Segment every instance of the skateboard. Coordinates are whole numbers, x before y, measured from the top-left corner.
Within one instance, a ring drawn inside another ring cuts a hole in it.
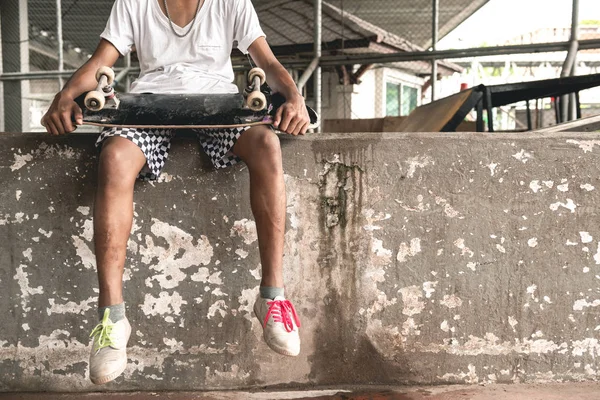
[[[83,111],[83,124],[104,127],[113,127],[151,129],[218,128],[230,128],[272,124],[278,108],[285,102],[285,98],[278,93],[272,94],[270,89],[265,83],[265,73],[259,68],[252,68],[248,74],[248,85],[242,94],[173,94],[131,93],[117,94],[112,85],[114,81],[114,71],[108,67],[100,67],[96,74],[97,88],[77,98],[76,101]],[[311,129],[319,125],[319,117],[313,109],[307,106]]]

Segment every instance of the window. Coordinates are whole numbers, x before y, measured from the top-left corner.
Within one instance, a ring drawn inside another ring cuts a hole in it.
[[[388,82],[387,81],[386,88],[386,116],[398,116],[400,111],[400,99],[399,95],[400,91],[400,85]]]
[[[408,116],[418,105],[418,88],[398,83],[386,82],[386,116]]]
[[[401,113],[402,116],[406,116],[410,114],[417,106],[418,98],[418,89],[410,86],[402,85],[402,99],[401,104],[402,108]]]

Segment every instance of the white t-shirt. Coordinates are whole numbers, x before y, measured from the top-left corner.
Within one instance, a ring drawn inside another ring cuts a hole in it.
[[[166,15],[162,11],[157,0],[115,0],[106,28],[100,36],[113,44],[122,55],[126,55],[134,45],[139,59],[141,71],[137,80],[132,84],[131,92],[136,93],[146,92],[159,93],[237,93],[239,89],[233,84],[234,76],[230,56],[234,41],[238,41],[237,48],[246,54],[250,45],[258,38],[265,35],[260,26],[257,15],[250,0],[205,0],[197,15],[190,32],[186,37],[180,38],[173,33]],[[172,25],[180,35],[188,31],[190,25],[181,28],[174,24]]]

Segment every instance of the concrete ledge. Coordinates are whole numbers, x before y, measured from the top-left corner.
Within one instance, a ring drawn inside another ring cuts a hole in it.
[[[0,393],[0,400],[149,400],[209,400],[234,400],[238,399],[251,400],[357,400],[361,399],[388,400],[500,400],[514,399],[575,400],[598,400],[598,390],[596,382],[577,382],[578,383],[530,384],[460,385],[399,387],[359,386],[339,387],[327,389],[289,390],[273,390],[255,389],[250,391],[184,392],[146,392],[58,393]]]
[[[259,324],[250,313],[257,290],[259,263],[255,230],[248,201],[248,178],[244,165],[218,172],[210,169],[192,138],[176,139],[161,183],[138,183],[135,198],[135,222],[130,242],[125,286],[129,317],[133,326],[129,366],[123,378],[101,390],[180,390],[248,388],[267,385],[420,384],[514,382],[554,382],[597,379],[600,353],[598,309],[600,305],[599,134],[388,134],[383,133],[282,138],[288,199],[285,266],[288,296],[293,299],[302,319],[303,352],[296,358],[284,358],[271,353],[263,343]],[[95,136],[82,134],[56,138],[36,134],[0,135],[0,308],[7,311],[0,329],[0,391],[97,391],[87,380],[88,335],[96,320],[91,211],[95,181]]]

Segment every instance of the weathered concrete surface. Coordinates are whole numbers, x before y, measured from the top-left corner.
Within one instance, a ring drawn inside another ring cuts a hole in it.
[[[346,387],[342,388],[298,391],[282,390],[229,391],[211,392],[160,392],[96,393],[0,393],[0,400],[135,400],[276,400],[566,400],[598,400],[598,384],[591,382],[579,382],[577,383],[528,384],[460,385],[425,387]]]
[[[133,326],[128,368],[123,378],[102,388],[110,390],[185,390],[253,387],[267,385],[310,385],[432,383],[553,382],[599,378],[600,230],[598,223],[600,134],[550,134],[546,135],[420,134],[387,134],[319,136],[283,139],[288,202],[285,266],[287,292],[301,314],[303,349],[299,358],[278,357],[262,343],[260,326],[250,313],[259,280],[259,262],[255,230],[248,201],[248,173],[242,165],[226,171],[211,171],[192,139],[177,139],[161,183],[138,183],[135,198],[135,224],[130,240],[125,287],[128,315]],[[96,391],[87,380],[88,335],[95,322],[96,282],[93,257],[91,212],[95,177],[95,153],[92,136],[74,135],[59,138],[31,135],[0,135],[0,308],[6,311],[0,329],[0,390]]]

